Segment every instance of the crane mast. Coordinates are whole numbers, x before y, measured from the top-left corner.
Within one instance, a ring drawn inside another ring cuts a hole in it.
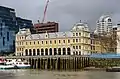
[[[49,1],[50,0],[47,0],[47,2],[45,6],[44,13],[42,21],[42,23],[45,21],[46,13],[48,7]]]

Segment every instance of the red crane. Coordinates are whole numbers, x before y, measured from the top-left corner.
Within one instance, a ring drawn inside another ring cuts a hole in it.
[[[49,0],[47,0],[46,7],[45,5],[44,13],[42,21],[42,24],[44,22],[46,15],[47,7],[48,9]]]

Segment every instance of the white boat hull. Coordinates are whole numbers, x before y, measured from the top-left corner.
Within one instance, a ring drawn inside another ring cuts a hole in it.
[[[32,67],[29,65],[17,65],[15,66],[19,69],[26,69]]]
[[[16,68],[12,65],[0,65],[0,69],[13,69]]]

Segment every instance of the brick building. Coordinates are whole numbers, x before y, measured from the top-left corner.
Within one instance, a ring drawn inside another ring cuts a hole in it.
[[[54,22],[49,22],[45,23],[38,23],[34,24],[34,29],[36,32],[37,33],[43,33],[48,32],[49,33],[58,32],[59,31],[59,27],[58,23]]]

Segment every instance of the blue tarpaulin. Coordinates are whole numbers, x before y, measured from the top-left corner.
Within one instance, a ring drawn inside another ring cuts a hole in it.
[[[107,54],[103,53],[105,54],[93,54],[89,56],[92,58],[120,58],[120,54],[114,54],[116,53],[110,54],[112,53],[105,53]]]

